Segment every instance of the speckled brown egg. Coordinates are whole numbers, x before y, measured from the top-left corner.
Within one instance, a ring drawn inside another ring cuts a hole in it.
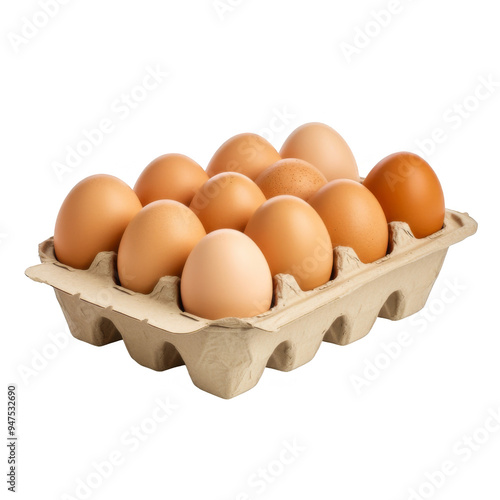
[[[256,180],[256,184],[260,187],[267,199],[280,195],[286,194],[296,196],[302,199],[306,200],[328,182],[325,177],[317,168],[307,162],[299,159],[290,158],[280,160],[272,165],[262,172]]]

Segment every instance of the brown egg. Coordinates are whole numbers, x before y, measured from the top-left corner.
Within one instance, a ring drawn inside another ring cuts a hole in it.
[[[289,194],[306,200],[328,182],[325,177],[317,168],[307,162],[299,159],[290,158],[280,160],[275,163],[262,172],[256,180],[256,183],[268,199],[280,195]]]
[[[445,205],[443,192],[438,178],[433,170],[427,162],[417,155],[407,152],[401,152],[390,155],[379,162],[370,172],[362,184],[376,196],[381,205],[388,221],[402,221],[408,223],[415,237],[420,238],[427,236],[439,230],[443,227],[445,212]]]
[[[160,278],[164,276],[181,276],[186,259],[193,248],[206,233],[201,223],[193,212],[187,207],[179,202],[171,200],[159,200],[149,204],[140,211],[129,224],[124,233],[118,252],[117,265],[119,278],[122,286],[134,291],[142,293],[151,293]]]
[[[117,251],[123,233],[129,222],[143,208],[136,194],[126,183],[115,177],[108,175],[93,175],[79,182],[68,194],[61,207],[56,221],[54,233],[54,247],[57,258],[60,262],[79,269],[87,269],[91,264],[98,253],[104,251]]]
[[[230,228],[243,231],[249,219],[257,209],[266,199],[259,187],[250,179],[244,175],[233,172],[223,172],[209,179],[199,190],[191,202],[190,207],[202,223],[207,233],[222,228]]]
[[[332,273],[333,257],[332,245],[327,229],[317,212],[305,201],[294,196],[286,195],[281,195],[268,200],[254,213],[245,230],[246,234],[255,241],[266,257],[273,276],[280,273],[293,275],[302,290],[309,290],[328,282]]]
[[[333,129],[325,124],[313,122],[302,125],[293,131],[286,140],[281,149],[280,154],[282,158],[299,158],[310,163],[323,173],[328,181],[341,178],[345,178],[359,181],[359,175],[357,165],[351,150],[343,138]]]
[[[384,212],[376,198],[369,190],[359,183],[351,180],[342,179],[330,182],[309,199],[309,203],[320,215],[328,230],[333,246],[345,246],[353,248],[361,261],[367,263],[377,260],[386,255],[388,244],[388,227]]]
[[[273,287],[271,272],[264,256],[258,247],[249,237],[238,231],[230,229],[220,229],[209,234],[198,243],[187,259],[181,279],[181,296],[185,311],[207,319],[217,319],[225,317],[251,317],[269,310],[272,301]]]
[[[162,199],[169,199],[178,201],[188,206],[197,190],[210,178],[200,165],[193,160],[186,156],[181,154],[165,154],[155,159],[143,170],[136,183],[134,189],[138,196],[144,206],[154,201]]]
[[[234,136],[221,145],[212,158],[207,168],[207,173],[211,177],[219,173],[228,171],[241,173],[253,180],[266,168],[280,159],[280,156],[273,146],[265,139],[257,134],[248,133],[245,133]]]

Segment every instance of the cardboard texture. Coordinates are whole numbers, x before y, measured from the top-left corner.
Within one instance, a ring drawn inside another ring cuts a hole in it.
[[[370,330],[377,317],[396,320],[409,316],[422,308],[439,273],[449,246],[475,233],[478,224],[467,214],[447,210],[443,229],[425,238],[415,239],[406,223],[390,223],[389,254],[370,265],[361,263],[352,249],[340,246],[334,250],[334,279],[314,290],[303,292],[291,275],[278,275],[274,277],[275,295],[273,308],[262,315],[247,319],[227,318],[219,320],[206,320],[183,312],[180,307],[179,277],[163,277],[150,295],[130,291],[116,284],[116,253],[101,252],[88,270],[78,270],[60,263],[55,258],[52,237],[39,245],[39,253],[42,264],[26,269],[26,275],[35,281],[53,286],[73,337],[100,347],[122,338],[131,357],[142,365],[159,371],[185,364],[194,384],[201,389],[223,398],[231,398],[248,390],[257,384],[266,366],[284,371],[290,371],[310,361],[323,341],[346,345],[364,337]]]

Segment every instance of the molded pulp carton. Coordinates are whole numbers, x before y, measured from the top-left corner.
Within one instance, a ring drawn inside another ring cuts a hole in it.
[[[52,237],[39,245],[39,253],[42,264],[27,269],[26,274],[32,279],[52,286],[74,337],[97,346],[123,339],[130,356],[140,364],[159,371],[185,364],[194,384],[201,389],[223,398],[231,398],[248,390],[257,384],[266,366],[284,371],[290,371],[310,361],[323,341],[345,345],[362,338],[369,332],[377,317],[398,320],[419,311],[424,305],[441,268],[449,246],[475,233],[478,224],[466,214],[447,210],[443,229],[423,239],[414,238],[407,224],[398,222],[390,223],[389,254],[370,265],[361,263],[352,249],[340,246],[334,250],[334,279],[322,286],[307,292],[301,291],[292,275],[278,275],[274,277],[275,292],[272,310],[248,319],[227,318],[219,320],[207,320],[182,312],[179,291],[179,277],[163,277],[149,296],[134,292],[117,285],[115,252],[99,253],[88,270],[78,270],[58,262],[55,257]]]

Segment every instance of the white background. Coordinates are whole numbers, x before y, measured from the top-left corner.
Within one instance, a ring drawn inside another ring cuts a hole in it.
[[[455,1],[403,0],[387,26],[368,25],[371,36],[348,62],[341,43],[363,43],[361,32],[379,11],[394,3],[387,0],[359,1],[222,0],[219,14],[211,1],[69,1],[41,28],[23,28],[32,37],[21,40],[23,26],[41,11],[36,0],[3,2],[0,16],[2,76],[0,84],[1,156],[0,178],[2,411],[5,416],[7,383],[18,384],[18,499],[83,498],[77,481],[97,480],[92,464],[119,452],[123,460],[88,498],[215,499],[408,499],[413,488],[423,499],[499,499],[500,432],[482,431],[490,413],[499,412],[498,257],[497,253],[500,86],[498,13],[494,0]],[[445,139],[432,151],[429,146],[425,155],[441,179],[448,208],[469,212],[479,223],[477,235],[451,248],[425,309],[418,316],[395,322],[379,319],[368,337],[347,347],[323,344],[312,362],[288,374],[267,369],[256,388],[228,402],[198,390],[191,382],[184,366],[160,374],[137,365],[128,355],[122,341],[99,349],[67,336],[64,319],[51,288],[32,282],[24,276],[25,268],[38,262],[37,244],[52,235],[58,208],[73,184],[94,173],[111,173],[131,184],[152,158],[167,152],[183,152],[205,166],[218,145],[235,133],[264,131],[277,149],[293,128],[307,121],[324,121],[338,130],[350,144],[363,176],[385,155],[401,150],[421,151],[416,141],[430,137],[436,127],[445,130]],[[115,126],[83,161],[59,179],[52,167],[105,117]],[[404,331],[413,342],[358,392],[353,382]],[[149,66],[170,73],[156,89],[148,91],[130,114],[115,102],[142,82]],[[125,440],[133,426],[151,425],[158,398],[168,398],[177,408],[137,448]],[[426,486],[427,477],[447,461],[455,467],[439,488]],[[497,86],[479,102],[472,98],[481,78],[495,80]],[[39,360],[57,332],[64,332],[56,355],[45,363]],[[470,110],[466,118],[453,118],[464,101]],[[285,444],[298,447],[297,457],[283,453]],[[36,374],[22,377],[20,370],[36,365]],[[278,111],[290,115],[283,123],[272,119]],[[484,444],[460,442],[469,434]],[[259,471],[271,479],[257,482]]]

